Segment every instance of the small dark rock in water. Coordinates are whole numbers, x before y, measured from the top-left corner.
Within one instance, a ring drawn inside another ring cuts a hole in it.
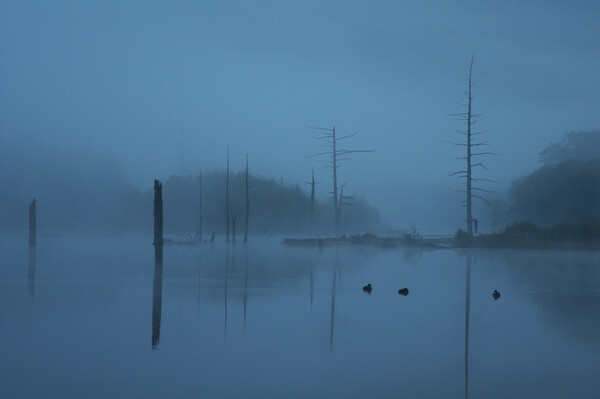
[[[401,295],[407,296],[409,293],[409,292],[408,288],[401,288],[403,289],[399,289],[398,292]]]
[[[368,293],[370,294],[372,290],[372,287],[370,283],[367,284],[367,285],[363,287],[363,291]]]
[[[494,290],[493,295],[494,300],[496,300],[500,297],[500,293],[496,290]]]

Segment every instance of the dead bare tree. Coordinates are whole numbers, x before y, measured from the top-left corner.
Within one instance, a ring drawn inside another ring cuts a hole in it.
[[[249,177],[248,158],[248,154],[246,154],[246,158],[245,181],[245,192],[246,196],[245,200],[245,219],[244,234],[243,243],[247,243],[248,236],[249,216],[250,201],[249,198]]]
[[[493,182],[492,180],[483,178],[474,178],[472,172],[474,167],[480,167],[487,170],[487,167],[481,162],[473,162],[473,157],[489,155],[499,155],[494,152],[474,152],[474,148],[488,146],[488,140],[481,140],[481,136],[488,131],[483,131],[473,132],[473,127],[477,122],[481,114],[473,113],[473,101],[474,97],[472,91],[473,84],[472,75],[474,56],[471,59],[467,81],[467,90],[465,93],[467,101],[466,104],[460,104],[467,108],[466,112],[451,115],[456,117],[466,125],[466,131],[457,130],[457,132],[465,136],[466,141],[461,143],[450,143],[456,146],[461,146],[466,148],[466,155],[457,159],[466,161],[466,169],[457,171],[449,175],[466,179],[466,189],[460,191],[466,193],[466,198],[463,202],[463,206],[466,206],[467,214],[467,230],[469,237],[473,237],[473,225],[476,220],[472,215],[472,199],[476,198],[481,200],[489,205],[490,203],[486,198],[479,194],[473,194],[473,190],[480,193],[494,193],[492,191],[473,185],[473,182]]]
[[[36,245],[36,236],[37,236],[36,232],[37,228],[36,217],[36,199],[34,198],[31,203],[29,207],[29,245],[35,247]]]
[[[203,197],[202,199],[203,194],[202,189],[202,170],[200,167],[199,172],[199,197],[198,208],[199,214],[198,219],[198,223],[196,235],[196,241],[200,243],[202,242],[202,225],[203,221],[202,214],[202,203]]]
[[[307,182],[308,185],[309,183],[311,187],[310,202],[310,212],[309,217],[310,215],[309,224],[309,234],[312,235],[313,225],[314,210],[315,194],[315,187],[317,183],[315,182],[314,173],[314,169],[313,167],[312,172],[311,182]]]
[[[320,136],[313,137],[313,139],[324,142],[323,146],[329,150],[305,156],[309,158],[329,157],[323,161],[327,163],[326,167],[332,169],[332,178],[333,182],[332,193],[334,213],[334,223],[335,231],[339,234],[340,226],[340,204],[338,196],[338,170],[340,162],[352,159],[348,155],[355,153],[360,153],[373,152],[376,150],[352,150],[339,148],[339,142],[349,138],[354,137],[357,133],[352,134],[340,137],[336,136],[336,130],[334,125],[331,129],[327,128],[310,126],[304,126],[307,128],[322,131]]]
[[[235,243],[236,241],[236,231],[237,221],[239,216],[244,211],[234,211],[233,205],[231,208],[231,216],[232,236],[232,241],[230,242]]]
[[[339,211],[341,216],[341,212],[343,205],[350,206],[355,206],[355,204],[351,201],[355,198],[354,197],[346,195],[344,195],[344,189],[347,184],[348,183],[343,183],[340,189],[339,204]]]
[[[227,156],[226,179],[226,185],[225,202],[226,236],[226,242],[230,242],[230,214],[229,191],[229,176],[230,172],[229,165],[229,147],[227,147]]]

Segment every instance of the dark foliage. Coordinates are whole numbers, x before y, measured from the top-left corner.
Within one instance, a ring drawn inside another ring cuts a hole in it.
[[[597,248],[600,244],[600,222],[574,222],[564,223],[548,228],[539,227],[535,223],[528,221],[514,223],[508,226],[503,230],[499,232],[479,236],[469,241],[464,231],[460,230],[456,234],[457,245],[465,246],[508,248]]]
[[[307,235],[310,225],[310,197],[297,185],[282,184],[272,179],[254,176],[249,174],[249,183],[252,193],[250,208],[252,215],[252,222],[249,228],[250,233],[267,234],[298,232]],[[195,231],[198,220],[198,206],[199,194],[197,176],[172,176],[165,181],[165,227],[168,231],[185,233]],[[220,233],[225,225],[223,194],[225,190],[225,171],[213,171],[203,174],[203,230],[207,232],[214,231]],[[342,228],[347,231],[364,230],[375,227],[379,224],[379,213],[363,200],[358,200],[355,206],[347,208],[342,216]],[[230,214],[243,214],[245,206],[245,172],[230,173]],[[329,203],[315,201],[313,230],[317,232],[330,232],[333,218]]]
[[[37,222],[39,231],[60,231],[151,232],[153,221],[153,198],[152,181],[143,192],[130,183],[121,169],[112,159],[88,153],[75,154],[69,151],[51,152],[41,147],[26,147],[0,142],[0,183],[6,188],[0,199],[0,228],[4,230],[26,230],[28,225],[28,207],[33,198],[37,199]],[[298,185],[284,185],[274,180],[248,175],[251,192],[250,212],[252,212],[251,234],[271,234],[295,232],[305,235],[309,232],[310,195],[303,192]],[[198,231],[200,190],[198,176],[170,176],[163,181],[164,229],[167,234],[179,233],[192,236]],[[203,226],[204,238],[208,238],[213,232],[224,233],[224,213],[225,171],[203,172]],[[346,207],[342,213],[342,228],[347,232],[366,231],[379,225],[379,213],[359,198],[354,205]],[[230,174],[230,215],[243,215],[245,210],[245,172]],[[316,201],[314,212],[314,233],[330,232],[333,219],[330,204]]]
[[[557,143],[551,143],[545,149],[540,152],[539,157],[540,161],[544,164],[554,164],[564,162],[570,160],[577,160],[584,161],[600,157],[600,130],[595,131],[579,131],[566,133],[561,141]]]
[[[570,160],[559,163],[546,165],[529,175],[520,178],[513,182],[509,194],[510,205],[509,210],[513,220],[530,220],[542,226],[552,226],[557,224],[569,222],[600,221],[600,158],[584,161]]]

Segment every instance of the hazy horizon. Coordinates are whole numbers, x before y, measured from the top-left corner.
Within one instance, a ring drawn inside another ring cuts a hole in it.
[[[570,131],[599,129],[600,63],[596,37],[600,37],[600,5],[590,0],[569,4],[557,1],[449,2],[439,1],[418,2],[310,2],[112,2],[94,3],[70,1],[56,3],[5,1],[0,4],[0,136],[8,142],[31,143],[46,149],[79,153],[91,152],[114,159],[138,188],[150,188],[154,178],[163,179],[172,174],[194,174],[199,169],[224,169],[226,152],[230,148],[232,170],[242,170],[247,152],[252,173],[303,185],[314,167],[322,192],[330,192],[331,178],[321,163],[303,157],[322,150],[306,125],[335,127],[341,135],[359,133],[345,143],[349,148],[377,150],[371,154],[359,154],[340,168],[340,183],[348,182],[347,191],[360,193],[380,210],[385,222],[402,229],[413,223],[430,233],[463,226],[458,181],[447,174],[461,169],[460,150],[448,143],[461,139],[454,131],[463,127],[450,114],[461,112],[470,58],[474,54],[475,112],[484,114],[477,127],[488,132],[491,150],[505,155],[486,159],[488,170],[480,176],[499,181],[495,188],[501,191],[513,179],[538,167],[538,152]],[[448,199],[456,200],[456,212],[449,210]],[[444,214],[430,215],[443,209]]]

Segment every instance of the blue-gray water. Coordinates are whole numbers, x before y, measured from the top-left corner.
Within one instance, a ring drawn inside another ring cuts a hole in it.
[[[39,238],[36,252],[29,252],[25,237],[5,238],[1,238],[0,288],[0,397],[5,398],[188,398],[357,398],[361,397],[460,398],[597,398],[600,390],[600,252],[555,251],[429,251],[364,248],[287,248],[273,238],[227,247],[222,243],[199,247],[165,246],[162,280],[155,278],[154,252],[149,238]],[[374,287],[370,295],[361,290],[367,282]],[[495,288],[502,294],[497,301],[491,297]],[[396,292],[408,286],[408,297]]]

